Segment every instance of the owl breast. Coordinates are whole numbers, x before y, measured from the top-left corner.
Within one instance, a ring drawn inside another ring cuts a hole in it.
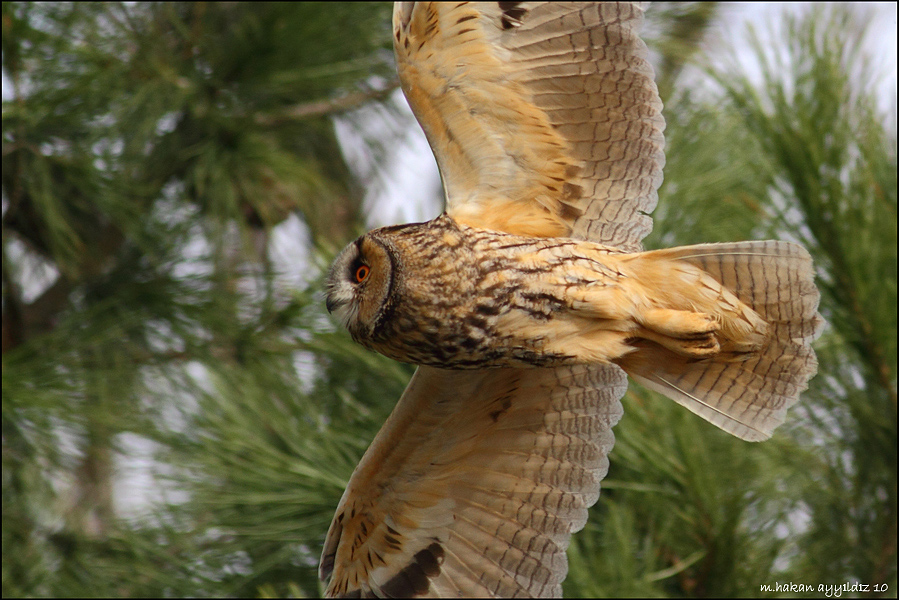
[[[612,254],[614,250],[565,238],[531,238],[461,226],[445,214],[431,222],[378,229],[369,234],[390,251],[396,278],[379,320],[368,333],[354,332],[356,340],[373,350],[403,362],[457,369],[508,366],[547,366],[575,362],[576,355],[558,350],[557,338],[568,323],[573,331],[584,332],[585,320],[576,313],[569,290],[587,287],[599,289],[613,281],[615,272],[582,251],[585,244],[601,254]]]

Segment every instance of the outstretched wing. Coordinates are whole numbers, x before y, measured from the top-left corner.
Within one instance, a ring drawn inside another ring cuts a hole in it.
[[[572,532],[582,529],[606,471],[627,379],[620,367],[610,365],[533,369],[443,370],[421,366],[352,476],[326,538],[319,572],[330,596],[558,596],[567,570],[566,550]],[[394,15],[395,46],[401,84],[438,160],[451,217],[466,225],[534,236],[572,236],[635,251],[652,226],[648,214],[655,206],[664,163],[661,106],[644,45],[637,35],[643,11],[636,3],[459,3],[397,3]]]
[[[585,526],[588,508],[597,500],[600,480],[605,476],[614,436],[611,430],[623,413],[619,400],[626,388],[626,375],[616,367],[598,369],[579,366],[555,369],[492,369],[480,371],[454,371],[420,367],[394,410],[354,472],[327,535],[320,568],[321,579],[331,578],[327,595],[399,597],[438,596],[559,596],[567,568],[566,551],[571,533]]]
[[[449,215],[458,221],[471,226],[535,236],[567,236],[593,240],[634,252],[651,228],[649,213],[655,207],[664,164],[662,108],[645,45],[638,36],[643,10],[639,3],[486,2],[472,3],[401,2],[394,10],[394,42],[402,88],[434,151],[443,180]]]

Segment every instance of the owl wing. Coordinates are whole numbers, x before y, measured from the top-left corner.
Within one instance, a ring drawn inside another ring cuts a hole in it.
[[[559,596],[567,570],[566,549],[572,532],[581,529],[587,520],[587,510],[598,498],[600,480],[605,476],[614,439],[612,430],[623,412],[619,401],[626,388],[626,376],[618,367],[598,368],[576,367],[551,369],[490,369],[479,371],[453,371],[420,366],[394,410],[353,473],[326,538],[320,569],[322,580],[331,577],[327,595],[399,597],[438,596]]]
[[[662,107],[644,42],[637,36],[644,10],[638,3],[491,2],[477,3],[399,2],[394,11],[394,41],[401,86],[434,151],[443,180],[448,213],[461,224],[533,236],[567,236],[597,241],[631,251],[640,249],[640,240],[652,229],[649,214],[655,207],[664,164]]]

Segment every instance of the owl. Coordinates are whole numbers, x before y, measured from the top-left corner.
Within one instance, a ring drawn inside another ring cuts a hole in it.
[[[414,377],[351,477],[326,537],[319,570],[329,596],[559,596],[567,570],[566,549],[572,533],[583,527],[607,469],[628,375],[732,434],[750,442],[769,438],[817,368],[811,343],[822,327],[810,255],[797,244],[773,241],[701,245],[645,252],[640,241],[649,232],[664,162],[662,109],[645,45],[638,35],[644,8],[636,3],[396,3],[393,20],[394,44],[402,88],[437,157],[447,202],[446,212],[430,222],[379,228],[354,241],[336,259],[327,280],[327,306],[358,343],[394,359],[419,365]]]

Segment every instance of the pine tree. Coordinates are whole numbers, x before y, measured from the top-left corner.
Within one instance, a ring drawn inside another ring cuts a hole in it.
[[[244,455],[239,440],[271,447],[286,431],[287,451],[304,453],[318,422],[296,397],[308,381],[294,365],[309,333],[323,326],[305,312],[309,297],[294,294],[290,281],[314,280],[319,269],[301,257],[275,257],[268,242],[273,235],[308,235],[317,248],[341,244],[362,225],[360,182],[352,178],[333,129],[332,114],[387,96],[396,85],[389,42],[389,4],[75,4],[7,3],[3,5],[3,70],[11,88],[3,106],[3,595],[196,595],[251,594],[267,583],[283,587],[290,560],[307,560],[301,543],[321,533],[304,533],[302,518],[284,518],[284,537],[247,533],[266,512],[255,509],[264,490],[251,489],[256,501],[228,493],[229,477],[214,461],[230,446],[232,461]],[[138,454],[160,473],[142,493],[122,488],[125,470],[134,469]],[[262,431],[221,430],[231,416]],[[244,530],[227,530],[229,509],[244,515]],[[253,457],[255,473],[267,465],[261,452]],[[139,511],[122,506],[143,500]],[[223,498],[237,502],[223,511]]]
[[[388,129],[402,123],[385,100],[395,88],[387,4],[59,4],[5,3],[3,7],[3,69],[11,88],[3,103],[3,594],[68,596],[319,595],[315,568],[327,526],[352,469],[400,395],[413,370],[358,347],[324,312],[319,278],[334,252],[363,228],[362,192],[372,183],[348,165],[335,134],[334,119],[382,119]],[[757,43],[762,82],[747,79],[745,65],[733,61],[698,74],[683,67],[702,58],[699,43],[716,10],[701,3],[664,3],[647,27],[666,104],[668,160],[650,247],[777,236],[802,242],[815,255],[828,329],[818,343],[819,374],[774,439],[758,446],[730,438],[674,404],[631,385],[603,493],[586,528],[572,540],[567,596],[769,596],[759,586],[779,582],[888,584],[880,595],[896,595],[896,137],[876,108],[856,10],[813,7],[784,20],[785,46],[770,50]]]

